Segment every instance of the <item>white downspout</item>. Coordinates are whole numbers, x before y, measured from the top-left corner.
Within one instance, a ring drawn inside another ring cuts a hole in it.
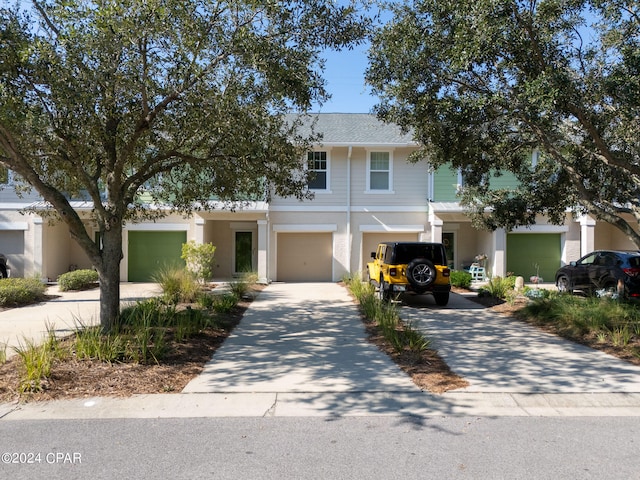
[[[351,166],[352,150],[352,146],[348,146],[347,167],[347,184],[346,219],[346,224],[347,246],[347,265],[350,270],[351,268],[352,250],[351,227]]]

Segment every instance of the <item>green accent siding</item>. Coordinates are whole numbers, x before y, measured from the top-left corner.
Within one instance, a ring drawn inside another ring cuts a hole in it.
[[[186,231],[168,232],[146,231],[130,231],[128,235],[129,239],[128,248],[128,280],[132,282],[145,282],[150,281],[160,268],[169,265],[185,265],[181,258],[182,244],[186,242]]]
[[[514,275],[524,277],[526,283],[528,283],[531,276],[538,275],[542,277],[544,282],[555,282],[555,273],[561,265],[561,234],[540,234],[508,234],[507,239],[507,252],[506,259],[508,272],[513,272]],[[539,269],[537,273],[535,264],[539,264]]]
[[[502,172],[502,175],[497,177],[492,175],[490,179],[490,185],[492,190],[505,189],[515,189],[519,187],[520,183],[512,172]]]
[[[443,166],[434,171],[434,179],[433,186],[434,188],[432,200],[436,202],[458,202],[457,191],[458,179],[458,175],[457,171],[453,171],[447,166]]]

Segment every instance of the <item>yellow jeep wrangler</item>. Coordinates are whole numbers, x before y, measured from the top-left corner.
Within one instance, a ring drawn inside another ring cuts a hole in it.
[[[372,262],[367,263],[367,280],[376,287],[381,301],[388,301],[395,294],[406,293],[423,294],[427,293],[432,294],[437,305],[444,306],[448,303],[451,288],[450,279],[450,270],[447,265],[445,249],[441,243],[413,242],[386,242],[378,245],[376,252],[371,252]]]

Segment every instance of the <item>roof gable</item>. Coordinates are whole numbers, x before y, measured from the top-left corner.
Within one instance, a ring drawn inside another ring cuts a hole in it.
[[[321,144],[326,145],[335,145],[416,146],[410,133],[404,134],[398,125],[381,122],[375,115],[367,114],[329,113],[315,113],[296,117],[302,118],[303,124],[300,133],[306,136],[311,133],[310,129],[313,124],[313,131],[322,135]]]

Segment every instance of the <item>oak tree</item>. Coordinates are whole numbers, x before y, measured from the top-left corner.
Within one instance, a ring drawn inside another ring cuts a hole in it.
[[[423,147],[413,158],[428,158],[435,166],[448,165],[463,172],[465,185],[460,198],[475,224],[491,229],[535,224],[537,214],[547,215],[554,223],[563,223],[567,210],[587,214],[616,226],[640,248],[640,114],[640,2],[629,0],[415,0],[394,5],[394,18],[373,38],[367,79],[381,99],[376,109],[380,117],[412,130]],[[511,171],[519,181],[518,188],[492,188],[492,178]]]
[[[250,198],[264,199],[269,192],[284,196],[304,196],[305,178],[290,173],[299,169],[308,140],[296,134],[296,125],[283,122],[283,112],[301,112],[326,99],[322,51],[347,48],[364,38],[369,24],[354,5],[314,0],[142,0],[34,0],[28,9],[21,2],[0,8],[0,164],[16,173],[17,188],[34,188],[59,216],[98,271],[100,279],[100,321],[105,330],[111,326],[119,310],[119,277],[124,223],[178,211],[184,213],[210,208],[212,197],[224,202]],[[83,199],[93,205],[88,219],[74,209],[71,199]],[[99,241],[87,232],[88,220],[97,224]]]

